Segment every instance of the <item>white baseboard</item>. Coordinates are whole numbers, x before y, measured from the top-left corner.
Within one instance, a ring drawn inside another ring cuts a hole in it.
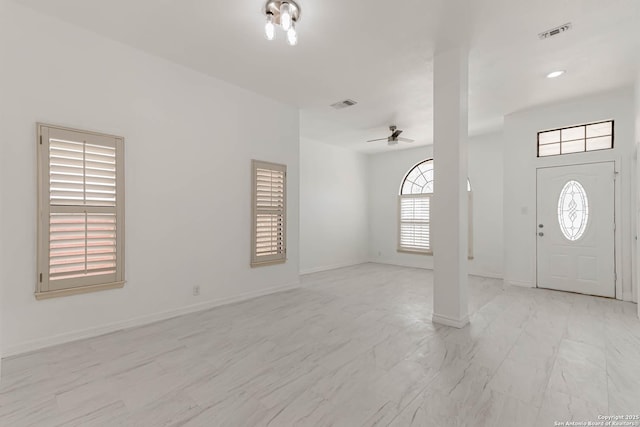
[[[534,288],[536,287],[534,283],[530,282],[521,281],[515,280],[506,280],[505,278],[505,283],[512,286],[523,287],[530,288]]]
[[[503,280],[503,276],[499,274],[484,272],[469,272],[469,275],[485,278],[495,279],[499,280]]]
[[[433,271],[433,268],[431,267],[421,265],[417,265],[410,263],[405,263],[401,261],[394,261],[382,260],[378,259],[376,260],[369,260],[368,262],[370,263],[377,264],[394,266],[401,267],[414,268]]]
[[[206,310],[220,306],[243,301],[272,294],[300,288],[300,281],[253,292],[249,292],[230,297],[214,299],[199,303],[162,312],[142,316],[97,327],[74,331],[45,338],[25,342],[7,347],[1,357],[11,357],[57,345],[94,337],[121,330],[145,325],[192,313]]]
[[[371,260],[367,262],[378,264],[387,265],[411,268],[416,268],[420,269],[433,271],[433,268],[424,266],[410,264],[410,263],[395,262],[387,261],[379,261],[381,260],[371,261]],[[503,280],[503,276],[499,274],[484,272],[480,271],[476,272],[471,272],[471,271],[467,274],[474,276],[493,279]]]
[[[456,319],[443,315],[439,315],[434,313],[432,316],[432,322],[435,323],[460,329],[466,326],[469,322],[469,316],[467,315],[460,319]]]
[[[304,275],[309,274],[326,271],[333,270],[341,268],[349,267],[362,264],[369,262],[365,260],[360,260],[358,261],[354,261],[350,262],[331,265],[327,266],[317,267],[306,269],[300,271],[300,275]]]

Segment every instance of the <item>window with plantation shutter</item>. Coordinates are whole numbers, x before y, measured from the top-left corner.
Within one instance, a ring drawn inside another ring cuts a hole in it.
[[[429,221],[431,194],[419,194],[417,195],[401,195],[399,200],[400,206],[400,217],[399,246],[402,250],[428,253],[431,249],[430,244],[430,225]]]
[[[253,214],[251,267],[286,262],[286,166],[278,164],[252,160],[252,208]]]
[[[38,230],[38,272],[36,297],[40,299],[124,286],[124,210],[123,165],[123,139],[118,137],[38,124],[39,213]]]
[[[430,212],[431,202],[434,190],[434,180],[433,159],[427,159],[417,164],[407,173],[402,181],[398,201],[399,219],[398,242],[398,251],[425,254],[433,254],[430,237]],[[467,185],[469,200],[469,258],[473,258],[472,196],[470,183],[468,180]]]

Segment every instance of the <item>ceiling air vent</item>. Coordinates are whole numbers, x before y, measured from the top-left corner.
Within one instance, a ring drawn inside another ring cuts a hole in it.
[[[331,104],[331,107],[335,109],[342,109],[350,107],[357,104],[357,102],[353,100],[349,99],[347,99],[342,101]]]
[[[558,35],[570,30],[572,28],[572,24],[570,23],[566,23],[566,24],[550,29],[541,33],[539,33],[539,38],[542,40]]]

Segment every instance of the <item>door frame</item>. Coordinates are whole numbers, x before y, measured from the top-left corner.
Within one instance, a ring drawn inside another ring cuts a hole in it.
[[[618,178],[620,174],[618,168],[618,162],[615,160],[601,160],[603,161],[575,162],[536,167],[535,182],[535,189],[536,199],[534,232],[537,236],[539,220],[538,215],[538,206],[539,202],[538,197],[538,172],[543,169],[562,168],[572,166],[584,166],[592,164],[612,163],[614,171],[614,222],[615,226],[614,233],[614,252],[613,256],[614,262],[614,267],[615,287],[613,299],[622,300],[622,279],[619,273],[621,271],[621,259],[618,255],[621,251],[621,225],[622,223],[620,213],[620,185],[618,185]],[[538,243],[539,239],[535,238],[535,269],[534,273],[535,279],[535,288],[546,289],[547,288],[540,288],[538,280]]]

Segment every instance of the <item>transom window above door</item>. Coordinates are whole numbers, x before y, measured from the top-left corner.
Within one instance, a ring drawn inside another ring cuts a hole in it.
[[[583,152],[596,151],[614,148],[614,120],[606,121],[538,132],[538,157],[544,157]]]

